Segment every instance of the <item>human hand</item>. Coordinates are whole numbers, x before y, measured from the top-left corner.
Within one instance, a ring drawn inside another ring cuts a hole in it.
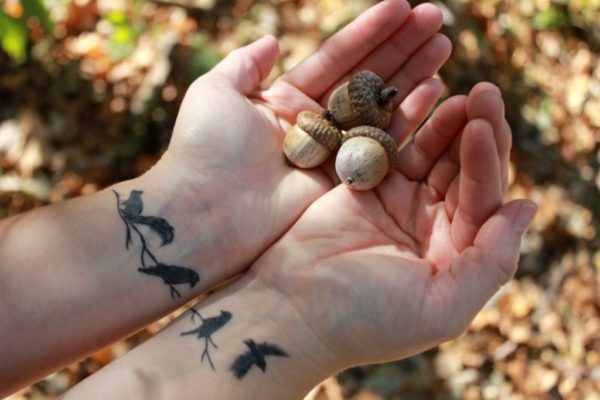
[[[286,132],[300,110],[322,110],[332,89],[347,79],[354,70],[370,69],[379,74],[387,83],[400,89],[397,102],[398,108],[393,130],[409,132],[419,124],[442,92],[442,85],[431,78],[450,54],[451,45],[447,38],[437,33],[442,21],[440,10],[431,5],[423,5],[411,10],[406,0],[389,0],[375,6],[330,39],[315,53],[289,72],[278,79],[267,90],[260,90],[259,86],[269,73],[278,55],[277,41],[271,37],[266,37],[232,53],[212,70],[195,81],[189,89],[182,104],[169,148],[155,169],[160,179],[170,181],[178,194],[177,201],[182,215],[187,215],[184,229],[192,234],[191,239],[207,240],[207,232],[220,237],[213,246],[218,256],[212,258],[202,255],[203,263],[219,267],[203,271],[202,279],[214,284],[242,270],[287,229],[312,202],[333,187],[333,182],[323,170],[297,170],[287,165],[282,154],[282,144]],[[210,224],[197,227],[196,221],[203,221]]]
[[[95,396],[99,398],[113,397],[146,398],[148,382],[173,399],[197,397],[240,398],[299,398],[322,379],[348,366],[393,360],[412,355],[460,334],[488,299],[513,275],[517,265],[521,237],[535,212],[535,206],[525,199],[502,204],[502,195],[507,186],[508,157],[511,143],[510,130],[503,116],[503,103],[498,89],[485,82],[476,86],[467,97],[457,96],[444,102],[400,155],[398,167],[375,191],[355,192],[341,184],[315,201],[279,241],[266,251],[240,279],[197,305],[191,313],[186,313],[153,338],[75,388],[65,399]],[[252,353],[255,361],[246,362]]]
[[[330,355],[321,361],[335,370],[353,365],[392,360],[409,356],[459,335],[488,300],[515,273],[521,237],[534,215],[536,206],[526,200],[517,200],[503,205],[502,197],[507,185],[507,165],[511,140],[510,129],[503,116],[503,104],[499,91],[492,85],[484,83],[475,87],[467,97],[457,96],[446,100],[401,153],[398,167],[375,191],[355,192],[340,185],[313,203],[287,234],[255,263],[249,274],[282,294],[287,304],[301,316],[308,337],[316,338],[318,349],[328,348]]]

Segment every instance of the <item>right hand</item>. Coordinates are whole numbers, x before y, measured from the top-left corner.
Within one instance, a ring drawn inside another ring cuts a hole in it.
[[[446,100],[417,134],[414,141],[402,151],[399,167],[375,191],[355,192],[341,185],[316,201],[278,243],[257,261],[250,272],[257,280],[281,293],[289,309],[294,309],[301,318],[305,334],[319,343],[314,348],[330,349],[329,360],[338,369],[355,365],[400,359],[424,350],[460,334],[489,299],[516,271],[521,238],[535,213],[535,204],[523,199],[504,204],[502,198],[507,185],[508,158],[510,147],[510,130],[503,117],[503,103],[498,89],[489,84],[479,84],[468,97],[458,96]]]

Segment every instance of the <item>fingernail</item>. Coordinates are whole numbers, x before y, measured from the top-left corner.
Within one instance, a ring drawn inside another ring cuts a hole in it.
[[[519,235],[523,235],[526,230],[532,221],[537,211],[537,206],[533,203],[528,202],[522,205],[515,219],[513,225],[513,231]]]

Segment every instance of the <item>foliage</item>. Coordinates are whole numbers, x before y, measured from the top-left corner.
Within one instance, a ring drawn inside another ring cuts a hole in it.
[[[27,30],[24,21],[20,19],[16,19],[10,16],[0,9],[0,46],[15,62],[20,63],[24,62],[26,58],[27,46]]]
[[[52,33],[54,25],[50,17],[49,11],[45,6],[42,0],[21,0],[22,11],[21,15],[17,17],[11,15],[2,8],[0,8],[0,48],[10,56],[12,60],[19,64],[24,62],[28,55],[28,23],[33,21],[34,24],[41,24],[46,34]]]
[[[501,87],[506,104],[506,116],[514,132],[509,198],[527,197],[539,204],[539,213],[523,244],[519,275],[486,307],[461,339],[399,363],[352,369],[323,383],[313,394],[318,399],[366,398],[375,399],[500,399],[559,398],[568,400],[597,399],[600,352],[600,147],[600,24],[600,0],[446,0],[439,2],[447,18],[442,30],[453,42],[454,52],[440,73],[449,94],[465,93],[479,80],[489,80]],[[20,14],[0,6],[0,47],[15,61],[8,67],[0,66],[0,217],[96,191],[112,183],[143,173],[157,160],[168,143],[180,101],[193,79],[209,70],[228,52],[267,33],[280,37],[282,56],[270,79],[293,66],[315,49],[322,41],[372,4],[374,0],[306,0],[301,2],[258,0],[203,1],[205,8],[186,8],[139,1],[52,2],[65,8],[52,10],[52,15],[63,16],[53,21],[40,0],[22,0]],[[114,344],[24,390],[15,399],[47,398],[58,394],[159,330],[172,316],[123,341]],[[34,33],[42,29],[47,38],[42,41]]]
[[[533,25],[538,29],[544,30],[545,29],[555,29],[560,28],[566,26],[569,22],[569,18],[565,11],[556,6],[552,6],[544,10],[539,11],[535,16],[533,20]]]
[[[135,49],[136,43],[142,28],[133,26],[126,12],[121,10],[114,10],[105,15],[105,20],[111,23],[113,27],[113,31],[110,37],[109,46],[109,52],[111,59],[116,60],[124,59],[130,56]]]

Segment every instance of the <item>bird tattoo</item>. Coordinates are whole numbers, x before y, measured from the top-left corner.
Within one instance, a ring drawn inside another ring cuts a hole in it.
[[[144,233],[140,230],[140,226],[144,226],[156,234],[161,238],[162,246],[171,243],[174,239],[175,230],[166,219],[153,216],[142,215],[144,207],[142,197],[144,191],[138,190],[131,190],[128,200],[121,200],[120,195],[117,191],[112,190],[116,197],[117,210],[126,227],[126,237],[125,246],[127,250],[133,242],[132,236],[132,232],[135,232],[139,238],[141,245],[141,250],[140,257],[141,267],[137,270],[147,275],[160,277],[170,288],[172,298],[181,297],[180,292],[173,286],[180,284],[189,284],[192,289],[200,279],[198,273],[189,268],[161,263],[151,251]]]
[[[119,209],[120,213],[122,217],[127,219],[131,219],[141,214],[143,207],[143,203],[141,197],[144,191],[138,190],[132,190],[129,198],[121,203],[123,207]]]
[[[194,335],[199,339],[203,338],[205,343],[203,352],[201,358],[201,362],[204,362],[204,358],[206,357],[212,369],[215,370],[213,363],[208,350],[209,348],[209,342],[215,349],[219,347],[212,341],[212,335],[230,321],[233,315],[230,312],[221,310],[221,314],[217,316],[204,319],[200,314],[200,313],[193,308],[191,308],[192,316],[192,322],[194,321],[194,317],[197,315],[203,323],[195,329],[181,333],[180,336],[190,335]]]
[[[130,196],[127,200],[121,201],[120,198],[119,193],[113,190],[116,196],[117,200],[117,207],[119,214],[124,222],[126,226],[126,248],[128,249],[132,241],[131,236],[131,230],[129,222],[132,219],[140,215],[143,209],[143,203],[141,197],[143,191],[137,190],[131,191]]]
[[[164,283],[170,287],[171,293],[171,297],[175,300],[175,295],[180,298],[181,295],[177,289],[172,285],[181,284],[189,284],[192,289],[199,280],[199,275],[194,271],[188,268],[171,265],[167,265],[159,263],[155,266],[138,268],[138,271],[148,275],[156,276],[162,278]]]
[[[246,375],[253,365],[255,365],[265,373],[266,368],[266,363],[265,356],[273,356],[290,357],[287,353],[276,345],[267,343],[263,343],[259,344],[255,343],[253,339],[246,339],[244,342],[248,348],[247,352],[237,357],[231,366],[230,369],[235,377],[240,380]]]
[[[132,190],[128,199],[123,201],[120,200],[119,193],[113,190],[117,199],[117,207],[120,215],[127,228],[126,245],[127,250],[132,241],[131,234],[132,228],[139,236],[145,245],[145,241],[142,234],[139,230],[136,225],[145,225],[161,237],[163,246],[173,241],[174,237],[174,229],[165,219],[152,216],[145,216],[141,215],[143,208],[143,204],[142,197],[143,191],[137,190]]]

